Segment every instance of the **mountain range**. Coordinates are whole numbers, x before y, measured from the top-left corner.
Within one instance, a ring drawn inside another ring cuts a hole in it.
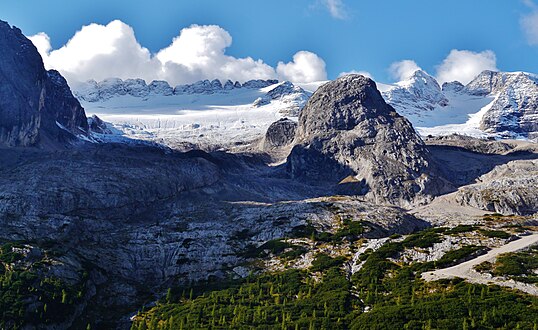
[[[536,119],[538,78],[533,74],[521,72],[500,72],[484,71],[465,86],[458,82],[445,83],[441,88],[435,79],[422,70],[418,70],[409,79],[391,86],[383,85],[383,94],[387,101],[396,108],[398,112],[409,118],[412,122],[423,135],[443,135],[455,133],[477,136],[535,139],[537,135]]]
[[[112,79],[75,86],[73,93],[59,72],[45,70],[36,47],[16,28],[0,22],[0,256],[0,327],[32,329],[109,328],[162,328],[201,327],[206,315],[227,312],[217,322],[228,327],[254,322],[241,314],[248,308],[265,324],[286,328],[291,321],[314,328],[334,324],[342,327],[379,324],[375,319],[362,323],[371,315],[384,317],[389,303],[395,319],[407,318],[406,309],[419,314],[403,323],[416,322],[425,313],[458,315],[457,324],[492,321],[501,314],[515,324],[532,313],[529,295],[449,280],[426,284],[419,275],[425,271],[447,266],[483,252],[483,246],[497,248],[534,230],[538,208],[538,149],[535,144],[536,80],[534,74],[484,72],[466,86],[455,82],[440,85],[424,71],[416,71],[409,80],[385,86],[357,73],[313,86],[266,80],[239,82],[204,81],[172,88],[166,82]],[[499,294],[494,312],[478,310],[480,320],[468,319],[479,295]],[[533,293],[532,275],[494,283]],[[521,301],[529,312],[509,313],[502,308]],[[276,273],[274,281],[265,289],[259,276]],[[309,302],[300,312],[288,313],[287,306]],[[287,295],[281,286],[298,285],[301,290]],[[234,281],[256,285],[255,289],[238,289]],[[226,300],[213,286],[226,286]],[[278,271],[290,271],[290,282]],[[426,303],[440,300],[435,309]],[[268,317],[265,308],[278,310]]]
[[[191,84],[172,87],[163,81],[154,81],[149,84],[140,79],[121,80],[116,78],[99,82],[91,81],[75,86],[75,95],[89,113],[96,115],[115,127],[115,132],[125,137],[161,142],[174,147],[186,144],[206,148],[220,147],[231,148],[235,145],[249,143],[261,138],[271,123],[280,118],[287,117],[297,120],[300,111],[315,90],[326,82],[308,85],[306,90],[289,82],[280,82],[273,80],[253,80],[242,83],[229,81],[224,82],[204,80]],[[390,85],[378,83],[384,99],[401,114],[408,118],[422,136],[441,136],[455,133],[478,137],[522,138],[532,140],[537,137],[536,116],[537,79],[535,75],[521,72],[509,73],[484,71],[465,86],[458,82],[440,84],[423,70],[416,70],[409,79]]]

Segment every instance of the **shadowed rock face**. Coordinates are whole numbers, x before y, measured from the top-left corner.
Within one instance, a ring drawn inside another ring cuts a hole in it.
[[[64,78],[56,71],[46,71],[39,53],[31,41],[26,38],[19,29],[10,27],[8,23],[0,21],[0,145],[13,146],[51,146],[66,142],[75,135],[87,133],[88,128],[84,111],[80,104],[73,96]]]
[[[290,145],[294,139],[297,126],[297,123],[287,118],[283,118],[270,125],[265,135],[264,148],[267,149],[282,147]]]
[[[377,202],[386,202],[407,207],[416,202],[424,202],[445,189],[445,183],[434,175],[428,151],[408,120],[398,114],[390,105],[386,104],[372,79],[359,75],[349,75],[323,85],[311,98],[301,113],[296,138],[296,144],[288,159],[288,167],[294,177],[339,182],[346,187],[347,192],[362,195]]]

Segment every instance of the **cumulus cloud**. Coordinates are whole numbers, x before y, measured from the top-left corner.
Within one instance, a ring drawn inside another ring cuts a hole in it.
[[[494,52],[490,50],[480,52],[476,52],[465,50],[461,50],[453,49],[449,54],[437,68],[437,79],[441,84],[445,82],[456,81],[466,84],[476,77],[481,72],[485,70],[497,71],[496,62],[496,57]]]
[[[331,15],[333,17],[337,19],[347,19],[348,17],[346,10],[346,8],[342,0],[322,0],[323,4],[327,9]]]
[[[51,45],[49,36],[46,34],[42,32],[39,33],[33,36],[28,37],[36,47],[38,51],[43,58],[48,55],[51,49]]]
[[[80,30],[62,47],[56,50],[51,49],[49,37],[43,33],[30,37],[42,55],[45,65],[49,69],[55,69],[59,71],[71,82],[92,79],[100,80],[111,77],[130,78],[139,77],[145,79],[150,79],[154,77],[159,65],[147,49],[143,47],[137,42],[133,29],[119,20],[115,20],[106,25],[92,24],[85,26]]]
[[[401,60],[403,61],[393,62],[389,68],[389,72],[392,78],[398,81],[400,81],[408,79],[412,76],[414,72],[421,69],[414,60]]]
[[[255,78],[264,79],[274,78],[275,74],[274,69],[260,60],[255,60],[249,57],[245,58],[236,58],[226,55],[225,51],[232,43],[232,38],[229,33],[220,27],[214,25],[204,26],[195,25],[181,30],[180,35],[174,39],[171,45],[157,53],[156,58],[163,64],[164,70],[164,75],[167,80],[174,80],[174,77],[184,75],[194,77],[188,80],[198,80],[203,77],[214,77],[222,79],[243,80]]]
[[[47,68],[59,70],[71,84],[91,79],[100,80],[112,77],[126,78],[141,78],[147,81],[158,79],[166,80],[172,85],[192,82],[203,79],[229,79],[243,81],[253,79],[267,79],[281,76],[293,81],[309,82],[320,77],[326,78],[325,63],[315,54],[303,51],[297,53],[292,62],[286,64],[279,62],[277,70],[260,60],[255,60],[250,57],[236,58],[226,54],[226,50],[232,43],[232,38],[228,32],[218,26],[212,25],[203,26],[195,25],[182,29],[169,46],[153,54],[139,43],[132,28],[117,19],[106,25],[92,24],[83,27],[60,49],[53,50],[48,35],[42,33],[29,37],[38,49]]]
[[[325,68],[326,64],[321,58],[314,53],[306,51],[300,51],[293,56],[293,61],[288,63],[279,62],[276,71],[280,79],[285,80],[289,80],[295,82],[304,82],[302,83],[317,81],[327,80],[327,76]]]
[[[371,79],[374,79],[372,74],[371,73],[367,71],[363,71],[351,70],[352,71],[341,72],[338,77],[340,77],[351,74],[358,74],[362,75]]]
[[[526,36],[527,40],[530,45],[538,45],[538,6],[533,2],[529,0],[525,0],[524,3],[530,8],[531,12],[522,16],[520,20],[520,24]]]

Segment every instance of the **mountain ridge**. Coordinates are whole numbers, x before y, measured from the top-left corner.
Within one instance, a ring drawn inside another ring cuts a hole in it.
[[[73,95],[65,79],[56,70],[46,71],[41,58],[36,48],[31,41],[26,38],[18,28],[12,27],[6,22],[0,20],[0,75],[2,82],[0,86],[0,144],[10,146],[60,147],[75,141],[77,135],[88,136],[88,126],[84,110],[77,99]]]

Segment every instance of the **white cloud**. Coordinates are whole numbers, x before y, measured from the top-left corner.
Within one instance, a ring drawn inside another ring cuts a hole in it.
[[[346,7],[343,2],[342,0],[322,0],[323,4],[327,9],[331,15],[333,17],[337,19],[347,19],[348,15],[346,11]]]
[[[538,45],[538,7],[535,3],[530,0],[524,0],[524,2],[531,10],[531,12],[522,16],[520,20],[520,24],[526,36],[527,40],[530,45]]]
[[[389,68],[389,72],[392,78],[397,79],[395,80],[400,81],[408,79],[412,76],[414,72],[421,69],[414,60],[401,60],[403,61],[393,62]]]
[[[363,71],[351,70],[352,71],[342,72],[337,76],[340,77],[351,74],[358,74],[362,75],[371,79],[374,79],[372,74],[371,73],[367,71]]]
[[[213,78],[239,80],[243,81],[254,78],[267,79],[276,77],[274,69],[260,60],[255,60],[249,57],[245,58],[236,58],[226,55],[225,51],[232,43],[232,38],[229,33],[220,27],[214,25],[204,26],[194,25],[188,28],[182,29],[179,36],[174,39],[171,45],[157,53],[156,58],[163,64],[166,80],[173,80],[182,74],[193,78],[188,80],[197,80],[208,77],[209,79]]]
[[[480,52],[476,52],[465,50],[461,50],[453,49],[449,54],[437,68],[437,77],[436,77],[440,84],[445,82],[456,81],[466,84],[476,77],[480,73],[485,70],[497,71],[496,62],[496,57],[494,52],[490,50]]]
[[[310,82],[327,80],[327,74],[325,68],[325,62],[319,56],[314,53],[306,51],[300,51],[293,56],[293,61],[288,63],[279,62],[276,71],[280,79],[303,83]]]
[[[148,49],[141,46],[137,41],[132,28],[120,21],[116,20],[106,25],[92,24],[82,27],[64,46],[56,50],[51,50],[50,40],[44,32],[30,38],[34,43],[38,42],[38,48],[48,69],[55,69],[59,71],[71,82],[82,81],[90,79],[100,80],[111,77],[153,79],[160,65],[151,55]]]
[[[51,45],[49,36],[42,32],[39,33],[33,36],[28,37],[36,47],[38,51],[43,58],[48,55],[51,49]]]
[[[293,62],[286,64],[280,63],[277,70],[260,60],[255,60],[250,57],[236,58],[225,54],[226,50],[232,43],[232,38],[228,32],[218,26],[212,25],[205,26],[193,25],[182,30],[169,46],[159,51],[154,55],[137,41],[133,29],[118,19],[106,25],[92,24],[83,27],[60,49],[52,50],[49,37],[43,32],[30,37],[43,57],[46,68],[58,70],[72,83],[93,79],[100,80],[112,77],[127,78],[142,78],[148,81],[159,79],[167,80],[172,85],[192,82],[203,79],[229,79],[243,81],[254,79],[267,79],[282,76],[292,81],[311,82],[321,76],[326,79],[325,66],[323,60],[313,53],[302,51],[295,54]]]

